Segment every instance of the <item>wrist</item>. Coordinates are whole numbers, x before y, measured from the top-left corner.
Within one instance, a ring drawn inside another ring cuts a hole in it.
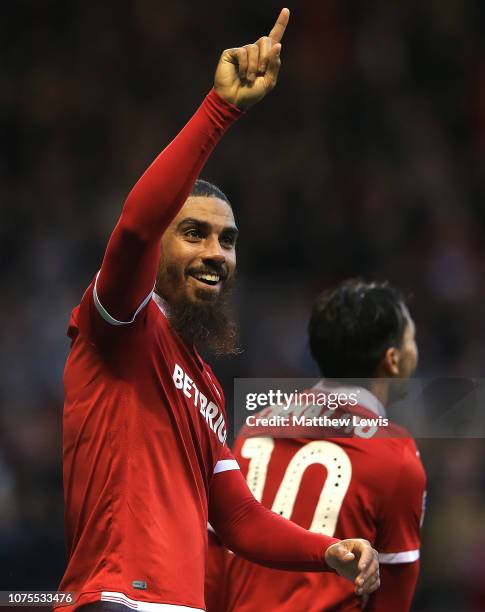
[[[213,122],[223,129],[226,129],[244,114],[242,110],[227,101],[217,93],[213,87],[204,100],[203,105]]]
[[[209,95],[213,94],[220,104],[224,105],[242,115],[245,111],[237,106],[236,105],[236,104],[229,101],[225,98],[219,93],[218,92],[215,86],[214,86],[209,93]]]
[[[335,570],[329,563],[330,556],[331,554],[330,550],[334,545],[338,544],[342,541],[339,539],[328,537],[327,540],[326,544],[326,548],[324,550],[324,561],[327,566],[333,571],[335,571]]]

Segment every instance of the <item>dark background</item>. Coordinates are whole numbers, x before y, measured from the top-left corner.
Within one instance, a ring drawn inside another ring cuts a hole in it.
[[[420,353],[419,376],[482,376],[485,353],[484,281],[485,229],[485,4],[479,0],[367,0],[304,0],[286,3],[293,11],[283,50],[283,68],[277,90],[229,132],[202,174],[221,186],[232,201],[240,229],[238,309],[245,352],[236,359],[213,363],[230,397],[233,376],[313,376],[316,372],[308,354],[305,331],[310,307],[318,292],[351,275],[390,280],[412,295],[411,308],[417,324]],[[65,330],[69,313],[99,267],[103,250],[126,195],[147,164],[184,124],[209,88],[221,49],[251,42],[267,32],[282,5],[274,0],[215,2],[132,0],[19,1],[2,4],[0,88],[0,272],[0,589],[55,588],[63,569],[61,454],[62,369],[68,346]],[[429,476],[429,504],[423,532],[422,571],[414,610],[422,612],[485,611],[485,493],[483,440],[419,442]]]

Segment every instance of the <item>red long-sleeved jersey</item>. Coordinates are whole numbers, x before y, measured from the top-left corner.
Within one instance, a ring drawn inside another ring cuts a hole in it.
[[[403,429],[390,424],[388,428],[357,428],[346,437],[338,438],[335,431],[316,426],[306,428],[314,438],[297,437],[293,438],[249,437],[252,433],[247,426],[234,444],[234,454],[254,495],[268,507],[308,529],[344,539],[358,536],[369,540],[379,554],[382,587],[370,596],[365,609],[371,612],[409,612],[419,571],[420,526],[422,518],[425,489],[425,474],[414,442]],[[338,576],[309,573],[281,572],[259,567],[229,552],[222,554],[220,543],[211,535],[206,594],[209,612],[255,612],[259,610],[320,612],[324,610],[360,611],[362,602],[353,591],[351,583]],[[360,417],[373,419],[383,410],[374,396],[361,388],[359,404],[354,410]],[[219,582],[213,577],[218,574],[225,576]],[[273,412],[268,409],[264,416],[270,416]],[[255,435],[264,433],[255,429]]]
[[[204,610],[204,575],[207,547],[206,523],[209,517],[230,546],[247,557],[272,566],[325,571],[324,552],[334,539],[310,533],[271,513],[253,499],[226,444],[226,421],[223,392],[208,365],[202,361],[193,347],[188,347],[171,326],[160,300],[152,293],[158,265],[161,235],[183,205],[206,159],[228,126],[240,115],[240,111],[225,102],[212,90],[187,126],[151,165],[130,193],[108,244],[100,272],[85,293],[79,306],[73,311],[68,333],[73,342],[65,370],[64,449],[65,521],[69,560],[59,590],[76,592],[77,601],[67,609],[98,600],[117,602],[138,610]],[[274,533],[274,540],[262,539],[261,534]]]

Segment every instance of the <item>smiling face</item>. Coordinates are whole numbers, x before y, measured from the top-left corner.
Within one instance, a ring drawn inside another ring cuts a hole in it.
[[[219,355],[237,354],[237,326],[233,318],[227,298],[235,275],[236,261],[235,247],[237,234],[232,208],[226,201],[214,196],[190,196],[162,237],[160,262],[155,291],[166,301],[169,311],[168,315],[173,326],[188,343],[205,347]]]
[[[190,196],[162,237],[160,265],[157,283],[157,291],[169,304],[189,301],[193,303],[204,302],[216,302],[224,292],[225,287],[233,278],[236,266],[235,246],[238,232],[236,227],[232,210],[228,203],[216,197]]]

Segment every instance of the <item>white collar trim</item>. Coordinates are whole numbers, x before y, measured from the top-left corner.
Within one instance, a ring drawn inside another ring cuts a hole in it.
[[[166,316],[167,316],[168,310],[167,304],[165,300],[162,298],[154,291],[152,295],[152,298],[158,307],[161,312]]]
[[[327,392],[334,392],[343,393],[348,395],[351,393],[358,393],[358,405],[370,411],[379,416],[386,417],[386,412],[385,408],[375,395],[365,388],[355,385],[346,387],[338,385],[332,385],[323,379],[322,378],[314,387]]]

